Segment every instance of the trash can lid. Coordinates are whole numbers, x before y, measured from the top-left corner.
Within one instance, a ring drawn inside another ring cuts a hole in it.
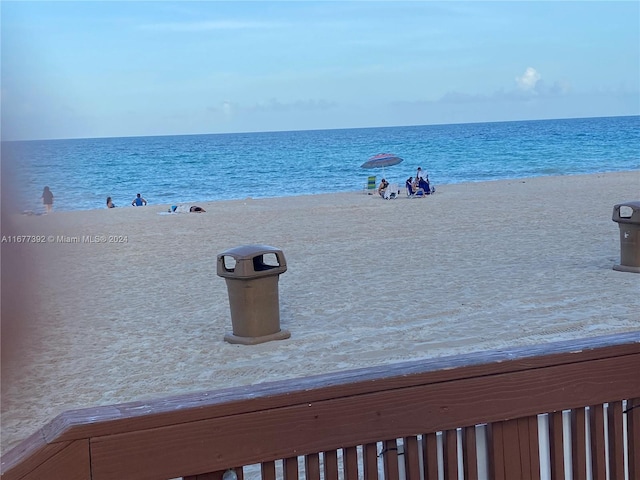
[[[630,201],[624,203],[618,204],[614,206],[613,211],[612,220],[619,223],[623,223],[640,224],[640,201]],[[630,215],[627,216],[628,210],[621,215],[621,207],[628,207],[630,210]]]
[[[281,250],[271,246],[259,244],[255,244],[251,245],[244,245],[232,248],[225,251],[217,256],[230,256],[236,259],[236,260],[244,258],[252,258],[258,255],[266,253],[271,253],[282,252]]]
[[[244,245],[227,250],[217,255],[217,275],[222,277],[243,279],[254,278],[276,275],[283,273],[287,270],[286,261],[282,250],[266,245],[261,245]],[[277,260],[277,265],[264,263],[263,254],[273,254]],[[235,261],[235,266],[232,268],[227,268],[224,257],[232,257]]]

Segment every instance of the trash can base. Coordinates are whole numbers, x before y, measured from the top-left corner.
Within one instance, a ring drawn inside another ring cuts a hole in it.
[[[629,266],[619,264],[613,266],[613,270],[625,272],[640,273],[640,265],[639,267]]]
[[[252,337],[246,337],[234,335],[233,333],[228,333],[224,335],[224,340],[229,343],[234,344],[253,345],[263,343],[270,341],[279,340],[290,338],[291,334],[288,330],[281,330],[273,334],[266,335],[262,336]]]

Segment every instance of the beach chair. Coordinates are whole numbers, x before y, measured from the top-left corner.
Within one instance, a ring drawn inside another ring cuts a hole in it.
[[[393,199],[397,198],[398,192],[398,184],[396,183],[390,183],[385,190],[383,198],[388,200],[389,199]]]
[[[369,176],[365,187],[364,192],[370,194],[368,195],[373,195],[376,191],[376,176]]]

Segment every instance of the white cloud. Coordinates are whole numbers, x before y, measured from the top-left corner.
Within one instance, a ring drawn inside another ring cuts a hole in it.
[[[537,83],[541,80],[541,76],[533,67],[528,67],[525,71],[523,75],[515,78],[516,81],[520,89],[524,91],[535,91]]]
[[[235,109],[235,108],[232,102],[228,101],[224,101],[222,104],[222,110],[224,115],[228,117],[228,116],[232,115],[232,114]]]

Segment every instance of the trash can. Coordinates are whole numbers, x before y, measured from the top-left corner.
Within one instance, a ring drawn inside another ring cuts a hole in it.
[[[267,245],[244,245],[224,251],[217,256],[217,275],[225,279],[228,291],[233,332],[225,334],[224,340],[230,343],[250,345],[289,338],[290,332],[280,329],[279,295],[278,290],[279,275],[285,272],[287,268],[283,251]]]
[[[620,204],[614,206],[612,220],[619,224],[620,234],[620,245],[621,251],[620,256],[621,260],[619,265],[614,265],[613,270],[637,273],[640,273],[640,201],[633,201]]]

